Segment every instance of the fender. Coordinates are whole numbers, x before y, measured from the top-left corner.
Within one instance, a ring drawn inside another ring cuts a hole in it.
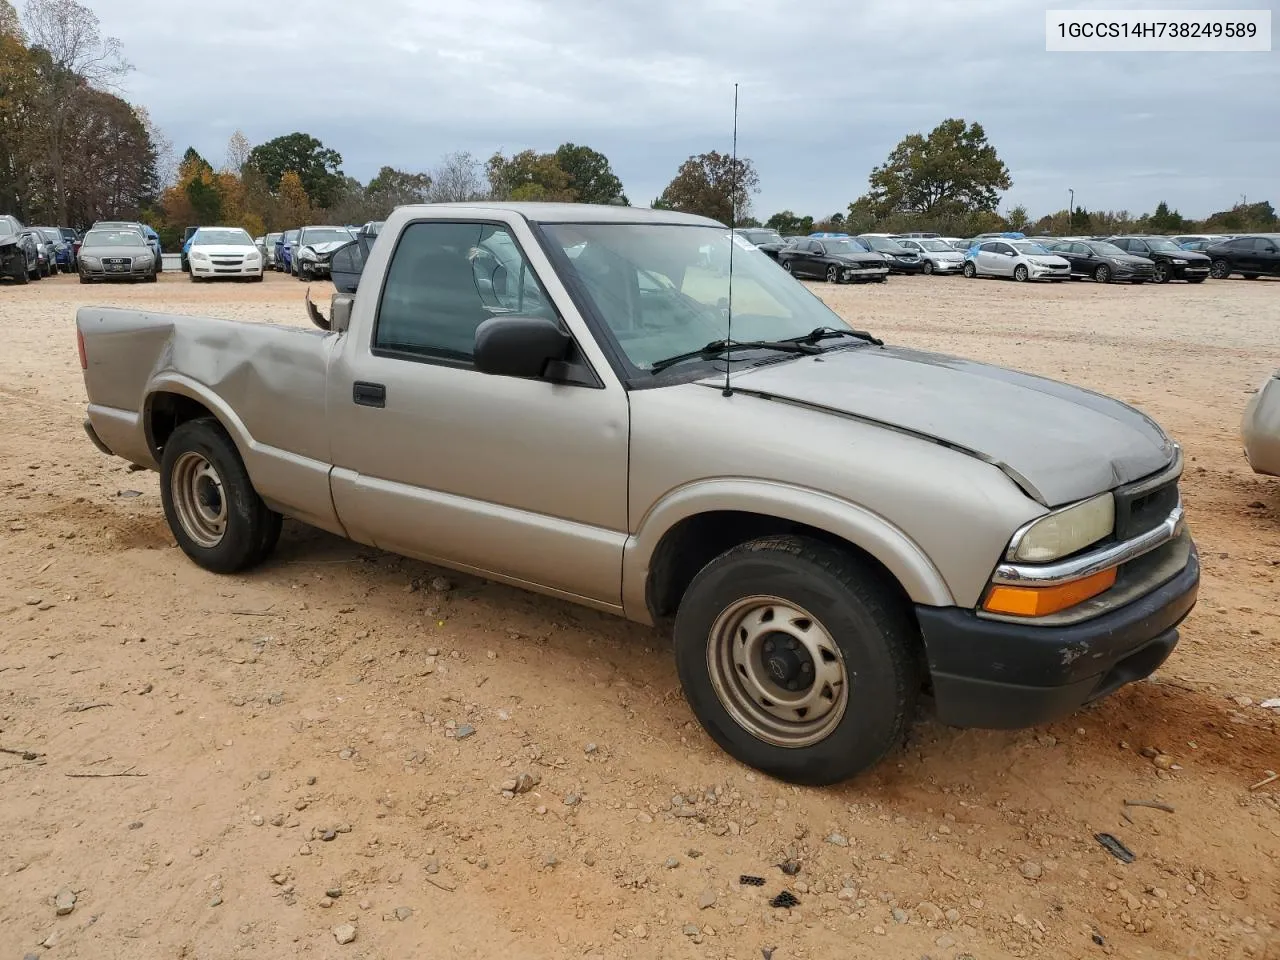
[[[231,437],[243,459],[248,463],[254,442],[243,422],[230,406],[210,388],[185,375],[170,371],[157,376],[148,384],[143,409],[143,421],[147,445],[158,465],[159,459],[157,446],[151,430],[151,409],[156,394],[164,392],[182,395],[200,403],[211,411]]]
[[[764,480],[743,478],[716,478],[696,481],[671,490],[648,509],[623,547],[623,604],[626,617],[648,625],[652,623],[645,598],[652,557],[664,535],[680,522],[697,514],[720,511],[742,511],[803,523],[841,537],[876,558],[895,577],[914,603],[936,606],[955,606],[951,591],[930,558],[906,533],[883,517],[856,504],[813,489]]]

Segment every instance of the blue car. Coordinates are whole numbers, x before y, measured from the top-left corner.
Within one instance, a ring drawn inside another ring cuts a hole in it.
[[[58,272],[71,272],[74,268],[74,253],[72,244],[65,239],[60,229],[55,227],[34,227],[33,229],[45,236],[52,245],[55,257],[56,268]]]
[[[294,274],[293,254],[300,231],[295,229],[284,231],[276,246],[275,270]]]

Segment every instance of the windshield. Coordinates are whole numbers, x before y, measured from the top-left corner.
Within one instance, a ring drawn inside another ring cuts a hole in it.
[[[1110,257],[1122,257],[1130,255],[1126,251],[1111,243],[1094,241],[1085,244],[1098,255]]]
[[[290,243],[296,241],[298,237],[298,230],[291,230],[285,232],[283,235],[283,242]]]
[[[943,241],[930,239],[923,239],[916,241],[926,250],[932,252],[954,252],[954,248]]]
[[[191,243],[193,247],[205,245],[253,245],[253,241],[245,230],[232,228],[224,229],[214,229],[202,228],[193,237]]]
[[[62,238],[61,233],[57,228],[45,227],[35,227],[33,229],[40,233],[45,239],[53,243],[62,243]]]
[[[271,233],[266,235],[264,242],[269,245],[272,245],[282,238],[282,234],[278,233]]]
[[[850,240],[851,239],[829,239],[821,241],[826,251],[830,255],[844,256],[857,255],[867,252],[862,246]]]
[[[1011,245],[1021,253],[1033,255],[1045,255],[1051,253],[1048,249],[1038,243],[1027,241],[1012,241]]]
[[[725,228],[674,225],[598,224],[547,224],[543,228],[553,243],[568,255],[568,265],[632,366],[646,371],[658,360],[695,350],[726,336],[730,234]],[[823,326],[848,331],[849,325],[798,282],[786,274],[765,254],[740,245],[733,258],[733,341],[776,340],[804,336]]]
[[[331,228],[321,228],[317,229],[306,229],[301,236],[301,242],[306,245],[310,245],[334,242],[347,242],[354,239],[353,235],[345,229]]]
[[[887,238],[879,237],[861,237],[858,239],[865,244],[869,245],[871,249],[879,252],[894,253],[899,253],[906,252],[906,248],[902,247],[898,242]]]
[[[1176,253],[1181,252],[1181,248],[1171,241],[1163,238],[1147,238],[1146,242],[1152,251],[1167,252]]]
[[[100,230],[92,230],[86,235],[82,244],[82,249],[103,246],[126,247],[136,247],[145,246],[145,239],[137,230],[123,229]]]

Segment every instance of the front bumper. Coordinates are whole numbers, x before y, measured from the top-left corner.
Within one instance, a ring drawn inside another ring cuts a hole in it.
[[[108,270],[100,263],[96,265],[87,264],[82,258],[79,264],[79,271],[86,277],[96,280],[141,280],[150,277],[155,271],[154,265],[150,263],[145,265],[134,264],[124,270]]]
[[[932,260],[933,268],[934,273],[958,273],[962,271],[963,267],[963,260]]]
[[[314,276],[327,276],[330,274],[331,264],[329,260],[304,260],[299,260],[299,271],[309,269]]]
[[[1209,277],[1210,263],[1207,259],[1205,262],[1197,261],[1183,265],[1169,264],[1174,278],[1184,280],[1190,279],[1205,278]]]
[[[872,266],[854,266],[841,268],[841,279],[847,281],[872,280],[885,277],[889,272],[888,266],[880,265]]]
[[[1069,266],[1058,267],[1041,266],[1032,264],[1028,266],[1030,279],[1038,280],[1059,279],[1066,280],[1070,279],[1071,274],[1071,270]]]
[[[924,260],[908,261],[902,261],[894,259],[888,259],[888,267],[890,272],[906,274],[922,273],[924,269]]]
[[[917,613],[928,657],[938,720],[951,726],[1002,729],[1024,728],[1061,719],[1085,704],[1150,675],[1166,660],[1178,641],[1177,628],[1195,605],[1201,575],[1198,556],[1193,546],[1184,567],[1170,579],[1127,604],[1090,620],[1062,626],[1040,626],[978,618],[971,610],[918,606]]]
[[[204,278],[224,277],[229,278],[255,277],[263,274],[263,264],[261,260],[231,265],[224,265],[211,261],[201,261],[190,259],[189,263],[190,271],[193,276]]]

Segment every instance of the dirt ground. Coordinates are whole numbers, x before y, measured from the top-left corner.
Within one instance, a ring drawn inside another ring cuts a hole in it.
[[[1280,482],[1253,476],[1241,453],[1237,427],[1247,397],[1280,361],[1280,282],[1211,281],[1199,286],[1040,286],[917,277],[864,287],[813,287],[848,319],[895,342],[995,361],[1098,389],[1148,410],[1186,447],[1185,505],[1205,563],[1201,600],[1164,670],[1058,725],[1024,732],[956,731],[922,718],[905,748],[869,776],[835,789],[800,789],[770,781],[727,759],[698,728],[682,699],[665,636],[608,617],[356,546],[289,522],[275,558],[244,577],[205,574],[176,550],[161,514],[156,477],[99,454],[81,431],[84,392],[74,344],[73,311],[82,303],[304,323],[301,284],[274,274],[263,285],[195,286],[169,274],[157,285],[87,288],[66,277],[0,291],[0,843],[0,950],[6,957],[129,958],[761,958],[874,958],[1280,957],[1280,782],[1249,788],[1280,767],[1280,713],[1258,705],[1280,694]],[[1126,865],[1095,841],[1096,832],[1113,833],[1137,856]],[[505,799],[499,785],[525,772],[540,778],[531,791]],[[770,908],[767,899],[786,888],[800,900],[793,910]],[[1124,806],[1125,799],[1165,801],[1175,812]],[[1153,748],[1174,760],[1166,770],[1143,755]],[[793,878],[776,866],[788,857],[802,865]],[[741,873],[764,877],[762,887],[739,884]]]

